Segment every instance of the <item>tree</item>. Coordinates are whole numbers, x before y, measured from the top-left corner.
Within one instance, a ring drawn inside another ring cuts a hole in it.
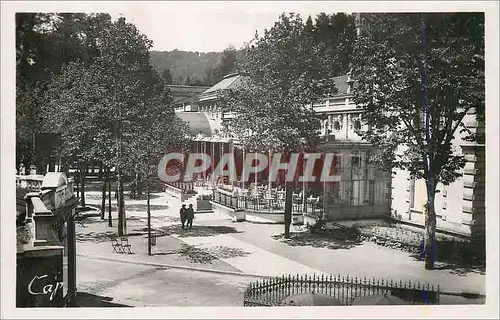
[[[288,15],[282,14],[271,30],[265,30],[264,36],[256,38],[246,49],[245,58],[240,67],[240,72],[244,80],[240,87],[221,94],[221,106],[238,114],[229,124],[229,132],[238,138],[247,150],[253,152],[266,152],[270,151],[287,153],[300,151],[315,146],[318,142],[320,126],[319,119],[312,107],[312,103],[334,93],[336,89],[330,69],[322,67],[320,53],[322,46],[316,42],[312,33],[307,30],[301,18],[293,14]],[[285,208],[285,237],[289,237],[292,214],[292,184],[287,184],[287,190]]]
[[[118,191],[118,233],[121,237],[126,232],[126,222],[123,191],[123,175],[131,160],[127,156],[134,143],[135,133],[146,129],[148,125],[140,120],[146,114],[157,117],[162,115],[154,113],[155,109],[151,109],[152,101],[157,101],[158,97],[167,97],[170,93],[149,63],[149,50],[152,42],[138,32],[134,25],[127,23],[123,17],[105,26],[100,30],[96,43],[97,57],[89,64],[81,62],[64,65],[62,75],[55,78],[48,96],[48,112],[53,118],[48,122],[54,125],[54,129],[63,134],[63,151],[84,164],[89,159],[102,161],[110,168],[113,163],[116,168]],[[66,132],[61,124],[72,129]]]
[[[214,84],[218,82],[225,76],[228,74],[236,71],[237,55],[237,51],[233,46],[229,46],[228,48],[224,50],[220,59],[220,60],[209,75],[210,80],[209,81]]]
[[[58,156],[66,159],[71,163],[77,163],[80,174],[81,192],[81,205],[85,207],[85,181],[86,163],[90,160],[96,158],[94,146],[97,134],[99,130],[98,123],[94,121],[93,111],[95,110],[95,103],[99,98],[99,93],[102,85],[99,81],[98,68],[87,68],[80,62],[71,62],[64,66],[60,75],[53,78],[48,87],[46,95],[46,106],[44,107],[45,121],[48,130],[59,134],[61,138],[61,147],[58,151]]]
[[[350,64],[352,57],[353,45],[356,39],[356,32],[355,17],[352,15],[348,15],[341,13],[329,15],[322,13],[315,18],[315,24],[312,23],[312,19],[307,22],[306,29],[310,30],[314,35],[317,43],[322,45],[321,54],[322,60],[321,62],[324,67],[332,68],[332,73],[336,76],[345,75],[350,69]]]
[[[105,94],[99,106],[105,107],[93,113],[100,117],[96,122],[105,124],[105,128],[111,128],[110,135],[114,141],[113,154],[113,162],[116,167],[118,194],[118,234],[123,235],[126,231],[126,222],[123,186],[123,176],[130,160],[127,155],[132,147],[134,138],[136,132],[144,129],[139,120],[144,114],[149,113],[150,101],[155,98],[158,93],[156,85],[161,80],[150,64],[149,50],[153,43],[144,35],[140,33],[134,25],[126,22],[125,18],[118,18],[104,34],[103,40],[99,45],[100,55],[96,62],[101,72],[101,82],[105,84]],[[165,94],[169,91],[165,88]]]
[[[148,227],[148,252],[151,256],[151,226],[150,195],[151,189],[155,187],[160,181],[158,175],[158,165],[164,153],[173,148],[185,149],[187,145],[188,129],[187,124],[182,122],[175,114],[174,110],[171,105],[172,99],[170,92],[163,87],[163,83],[152,78],[151,85],[151,94],[150,98],[146,103],[148,111],[142,114],[137,120],[136,125],[141,130],[136,130],[133,134],[133,138],[125,156],[129,159],[128,166],[128,171],[134,171],[138,178],[137,181],[145,185],[147,201]]]
[[[480,13],[434,14],[382,14],[366,15],[359,39],[355,45],[353,57],[353,75],[356,80],[354,100],[363,111],[363,118],[369,129],[361,135],[381,151],[373,161],[385,169],[397,168],[407,170],[413,178],[425,178],[427,193],[425,228],[425,269],[433,269],[436,223],[434,203],[435,195],[441,185],[448,185],[461,175],[459,171],[465,164],[463,155],[457,153],[453,145],[453,139],[460,139],[459,132],[465,140],[484,141],[484,137],[471,132],[465,127],[464,120],[467,114],[474,111],[479,122],[484,122],[484,15]]]
[[[173,83],[172,75],[171,74],[170,69],[165,69],[162,74],[162,77],[165,82],[165,84],[170,85]]]
[[[45,94],[53,77],[61,74],[63,65],[77,60],[87,64],[91,63],[97,57],[96,44],[96,31],[104,25],[110,22],[110,16],[106,14],[95,14],[89,15],[76,13],[47,14],[43,13],[16,13],[16,109],[17,165],[24,163],[25,167],[35,162],[40,170],[41,162],[50,156],[50,150],[45,150],[34,142],[45,139],[41,136],[47,127],[42,106],[46,105]]]

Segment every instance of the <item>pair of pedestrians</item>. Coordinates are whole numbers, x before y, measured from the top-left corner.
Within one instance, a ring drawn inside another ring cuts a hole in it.
[[[186,224],[186,228],[192,229],[192,225],[194,217],[194,209],[192,204],[189,204],[189,209],[188,207],[187,209],[185,204],[183,204],[180,210],[180,216],[182,225],[182,229],[184,229]]]

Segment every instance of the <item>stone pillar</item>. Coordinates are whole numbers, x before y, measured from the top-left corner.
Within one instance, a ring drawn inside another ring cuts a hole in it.
[[[345,139],[348,140],[349,138],[349,122],[351,117],[350,114],[347,114],[344,118],[344,129]]]
[[[463,172],[463,193],[462,224],[470,227],[471,236],[474,236],[484,234],[485,230],[485,150],[484,145],[475,145],[462,145],[462,149],[467,162]]]
[[[54,216],[50,210],[46,207],[40,198],[34,197],[31,200],[34,210],[35,231],[35,235],[34,246],[52,246],[61,245],[57,235],[56,234],[53,226],[54,220]]]

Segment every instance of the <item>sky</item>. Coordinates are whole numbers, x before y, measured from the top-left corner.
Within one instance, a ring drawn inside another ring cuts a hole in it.
[[[271,28],[282,12],[297,12],[305,21],[310,14],[313,18],[321,12],[333,13],[333,11],[323,10],[306,3],[296,3],[292,6],[286,3],[272,5],[268,2],[260,2],[254,3],[250,6],[228,2],[206,3],[198,2],[176,3],[163,3],[159,2],[152,6],[124,8],[118,12],[111,13],[113,18],[123,16],[130,22],[134,23],[141,33],[145,34],[153,43],[153,50],[166,51],[179,50],[205,52],[216,51],[222,51],[231,45],[238,49],[253,38],[256,31],[261,35],[266,28]]]

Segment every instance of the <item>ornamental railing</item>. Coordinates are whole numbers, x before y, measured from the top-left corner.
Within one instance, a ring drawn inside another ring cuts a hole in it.
[[[291,295],[300,294],[308,294],[313,293],[327,295],[337,300],[343,305],[351,305],[354,299],[361,297],[382,294],[389,294],[401,298],[409,304],[439,304],[439,284],[436,288],[434,285],[417,283],[406,281],[398,281],[370,278],[345,277],[329,275],[330,276],[323,275],[319,276],[313,275],[289,275],[285,276],[265,279],[256,281],[249,284],[244,294],[244,306],[278,306],[283,305],[282,300]]]

